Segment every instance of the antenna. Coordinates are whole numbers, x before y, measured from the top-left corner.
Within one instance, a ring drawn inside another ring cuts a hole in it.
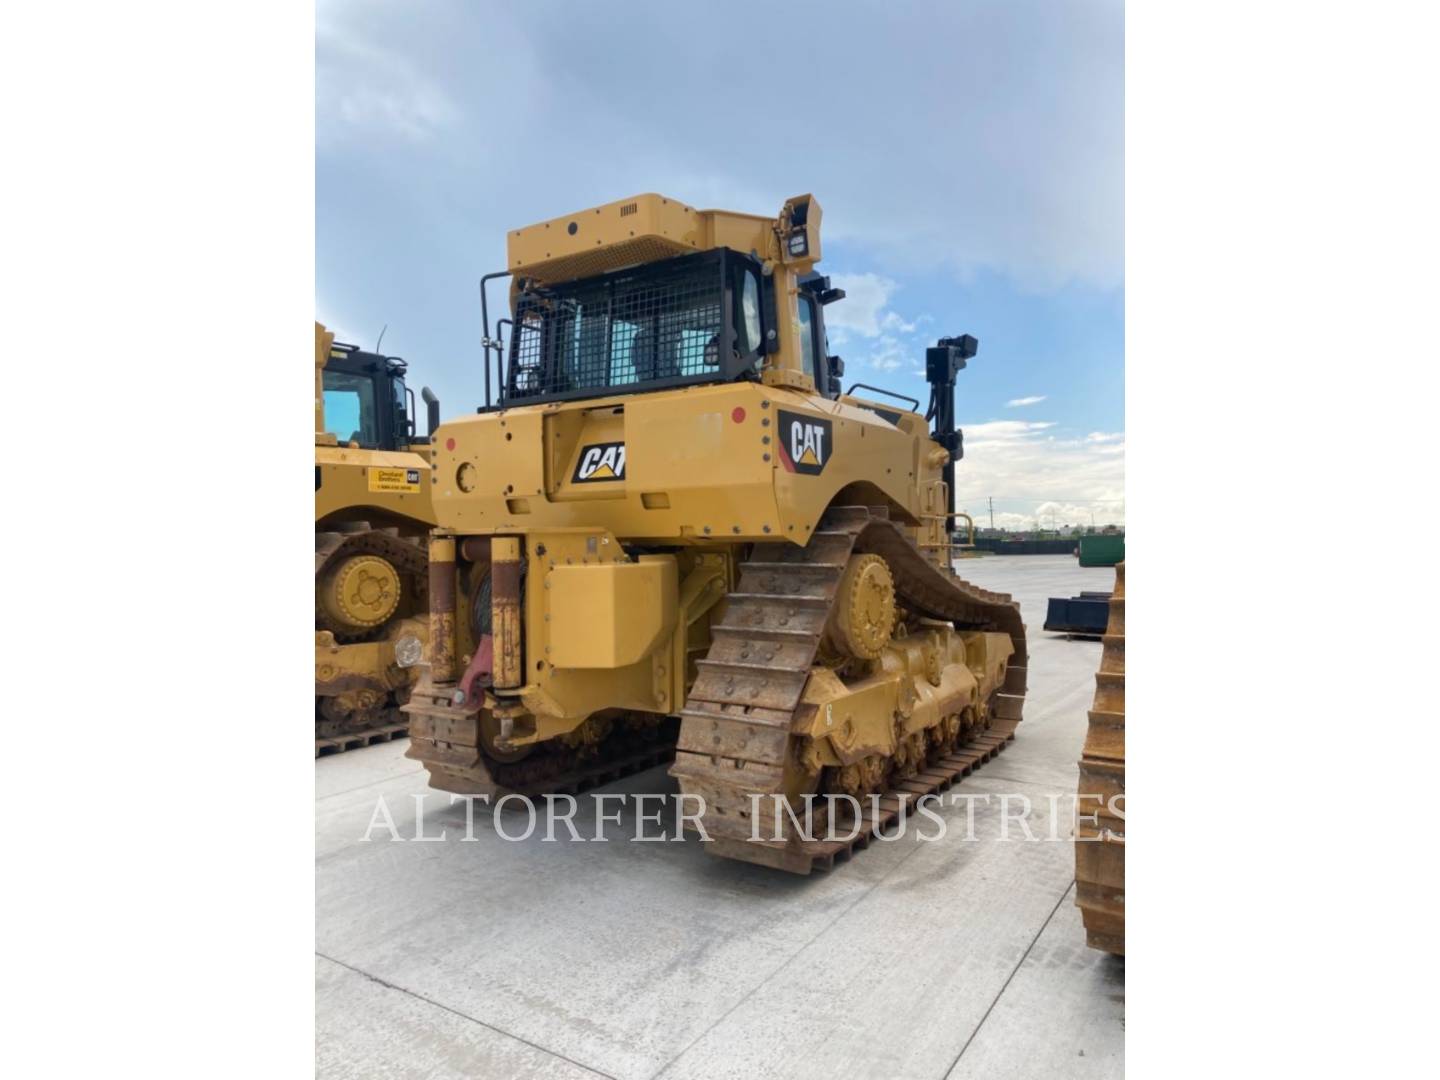
[[[379,336],[377,339],[377,343],[374,351],[378,354],[380,351],[380,345],[383,338],[384,334],[388,328],[388,323],[383,326]]]

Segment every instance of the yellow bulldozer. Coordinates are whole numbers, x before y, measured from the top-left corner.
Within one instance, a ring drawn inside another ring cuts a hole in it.
[[[435,440],[428,666],[408,703],[412,757],[426,764],[433,787],[464,794],[572,792],[673,758],[672,771],[711,853],[801,873],[833,865],[903,809],[903,800],[943,788],[1003,747],[1019,721],[1025,688],[1026,634],[1015,602],[963,582],[952,572],[953,467],[963,448],[954,420],[954,380],[978,346],[971,336],[944,338],[926,352],[930,407],[863,385],[842,392],[843,362],[828,351],[823,310],[845,294],[813,269],[821,257],[821,205],[809,194],[788,200],[776,218],[704,209],[648,193],[509,232],[506,268],[482,281],[485,403],[475,414],[442,425]],[[509,277],[509,313],[491,326],[487,286]]]
[[[315,363],[316,656],[316,756],[404,735],[407,726],[398,712],[418,674],[427,632],[426,536],[432,526],[430,444],[416,439],[414,395],[404,386],[405,362],[335,342],[334,335],[317,321]],[[427,387],[424,391],[431,433],[438,424],[439,402]]]

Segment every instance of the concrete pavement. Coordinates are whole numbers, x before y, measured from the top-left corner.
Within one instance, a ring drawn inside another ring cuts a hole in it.
[[[1072,556],[967,559],[957,564],[962,577],[1018,596],[1030,631],[1030,693],[1015,743],[956,791],[994,796],[975,810],[975,841],[965,841],[963,808],[942,811],[950,830],[944,840],[876,843],[830,873],[800,878],[708,857],[698,839],[638,844],[618,839],[633,832],[633,802],[608,843],[505,842],[482,810],[467,840],[465,809],[426,787],[424,770],[405,758],[403,741],[316,760],[317,1065],[325,1077],[818,1077],[1117,1077],[1123,1073],[1124,964],[1086,948],[1073,897],[1073,846],[1067,842],[999,842],[1000,795],[1026,796],[1034,808],[1027,823],[1038,836],[1051,828],[1047,796],[1072,796],[1100,645],[1044,634],[1045,598],[1111,587],[1113,570],[1079,568]],[[661,768],[598,790],[672,795],[677,787]],[[384,828],[369,829],[382,797],[401,836],[415,836],[418,795],[424,834],[446,840],[391,842]],[[588,792],[574,820],[583,835],[595,831]],[[523,829],[522,816],[501,819],[506,829]]]

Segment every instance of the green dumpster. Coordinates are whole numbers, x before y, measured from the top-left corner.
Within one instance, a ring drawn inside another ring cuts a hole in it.
[[[1124,534],[1082,535],[1079,545],[1079,565],[1083,567],[1096,567],[1113,566],[1124,560]]]

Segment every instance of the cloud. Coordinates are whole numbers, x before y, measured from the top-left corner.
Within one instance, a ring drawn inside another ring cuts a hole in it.
[[[414,142],[428,141],[460,120],[460,109],[438,83],[424,74],[401,53],[358,31],[333,4],[322,3],[317,10],[316,39],[316,123],[318,141],[334,143],[351,136],[370,138],[395,134]]]
[[[900,287],[895,281],[873,272],[830,274],[832,285],[846,291],[845,300],[825,308],[826,330],[833,346],[844,348],[847,365],[887,372],[917,368],[916,357],[923,356],[923,346],[912,337],[929,318],[926,314],[908,320],[888,305]]]
[[[1117,0],[1056,0],[1038,21],[1025,4],[899,5],[831,5],[789,52],[796,69],[843,71],[814,92],[823,102],[780,136],[736,120],[735,57],[753,53],[754,26],[773,23],[772,5],[734,0],[718,22],[700,6],[632,0],[633,18],[617,19],[611,7],[550,0],[430,0],[421,19],[406,0],[317,0],[316,281],[350,339],[370,346],[387,321],[386,347],[407,358],[457,412],[476,403],[476,278],[503,264],[506,230],[649,190],[696,205],[773,216],[787,197],[811,191],[824,209],[822,266],[850,297],[826,310],[834,351],[846,358],[847,380],[910,387],[923,398],[923,353],[937,329],[926,310],[950,322],[957,278],[977,281],[1013,311],[1038,312],[1040,337],[1049,332],[1049,300],[1015,293],[1123,286],[1123,8]],[[1020,356],[990,402],[1042,385],[1072,401],[1062,384],[1027,375]],[[1099,413],[1074,420],[1084,431],[1118,422]]]
[[[845,300],[832,307],[825,308],[825,329],[839,340],[848,340],[853,333],[863,337],[879,337],[883,334],[913,334],[922,322],[930,321],[926,314],[909,321],[889,307],[891,296],[901,287],[889,278],[868,272],[865,274],[831,274],[828,279],[835,287],[845,289]]]
[[[913,355],[904,342],[892,337],[885,337],[877,340],[875,344],[868,347],[862,346],[857,353],[852,354],[856,362],[882,372],[890,372],[899,370],[913,364]]]
[[[994,525],[1015,529],[1034,529],[1039,518],[1047,526],[1120,524],[1125,520],[1124,485],[1124,433],[1092,433],[1084,436],[1059,433],[1055,421],[992,420],[981,423],[963,424],[965,455],[956,468],[957,507],[970,513],[979,525],[989,525],[990,498],[994,499]]]
[[[613,7],[538,0],[469,4],[438,0],[417,20],[410,3],[324,0],[317,19],[317,127],[324,147],[391,134],[398,145],[427,148],[427,155],[400,155],[385,165],[426,177],[396,199],[430,198],[470,236],[498,236],[514,226],[643,191],[660,191],[688,202],[769,215],[789,196],[813,191],[825,209],[825,237],[873,256],[876,269],[892,276],[995,273],[1029,290],[1049,290],[1073,281],[1110,289],[1123,283],[1124,7],[1114,0],[1050,4],[1042,20],[1021,4],[892,5],[880,19],[871,5],[831,5],[789,52],[799,68],[845,72],[823,86],[823,108],[811,109],[798,137],[764,138],[753,125],[737,123],[734,58],[754,52],[754,27],[773,22],[773,4],[734,0],[719,21],[704,6],[635,2],[634,18],[616,19]]]
[[[1037,396],[1029,396],[1012,399],[1006,403],[1006,408],[1011,408],[1022,407],[1037,404],[1043,402],[1048,398],[1044,395]]]
[[[846,292],[844,301],[825,309],[826,330],[839,339],[844,339],[853,333],[869,338],[877,337],[885,328],[906,325],[894,313],[886,310],[891,296],[898,288],[897,282],[871,272],[853,274],[831,274],[832,284]]]
[[[1020,421],[999,420],[966,426],[967,443],[973,440],[992,442],[1008,441],[1043,431],[1055,426],[1054,421]]]

